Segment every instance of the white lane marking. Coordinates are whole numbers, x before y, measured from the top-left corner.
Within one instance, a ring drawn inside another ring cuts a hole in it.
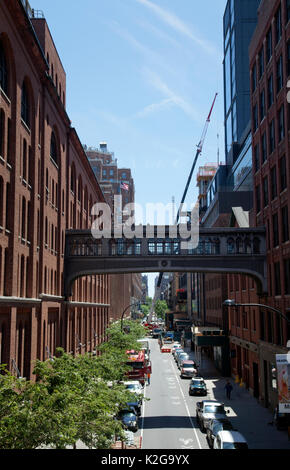
[[[195,436],[200,450],[202,447],[199,439],[193,422],[191,418],[190,412],[187,404],[186,401],[184,394],[179,381],[177,380],[180,390],[181,394],[183,398],[184,404],[190,420]],[[176,375],[176,373],[174,369],[172,362],[171,365],[175,375]]]
[[[141,432],[141,450],[142,448],[143,444],[143,440],[144,424],[145,413],[145,409],[146,399],[145,401],[146,395],[147,387],[145,384],[144,391],[144,397],[142,409],[142,415]]]
[[[178,440],[184,443],[184,445],[188,445],[188,444],[193,442],[193,439],[185,439],[181,438]]]

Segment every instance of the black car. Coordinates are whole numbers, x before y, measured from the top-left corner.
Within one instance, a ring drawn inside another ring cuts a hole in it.
[[[193,377],[189,386],[189,395],[201,395],[206,396],[207,394],[207,389],[206,384],[203,378],[199,377]]]
[[[137,432],[138,430],[138,418],[134,408],[128,408],[121,410],[118,414],[117,418],[121,421],[124,427],[125,428],[133,432]]]
[[[221,418],[223,419],[212,419],[209,424],[206,430],[207,434],[207,440],[210,448],[213,448],[214,439],[219,431],[232,431],[236,430],[234,429],[230,420],[225,418]]]

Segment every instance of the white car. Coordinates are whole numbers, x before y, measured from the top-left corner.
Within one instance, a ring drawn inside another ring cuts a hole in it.
[[[239,432],[235,431],[219,431],[216,436],[214,440],[213,447],[215,449],[237,449],[239,450],[248,449],[248,445],[246,439]]]
[[[139,381],[126,381],[128,382],[124,382],[125,387],[131,392],[136,394],[139,395],[143,395],[143,388]]]

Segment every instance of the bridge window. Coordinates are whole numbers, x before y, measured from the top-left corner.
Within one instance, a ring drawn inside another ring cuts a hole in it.
[[[242,238],[237,238],[236,243],[236,253],[238,254],[242,254],[243,252],[243,243],[241,239]]]
[[[148,251],[150,255],[156,254],[155,253],[155,241],[149,241],[148,246]]]
[[[235,243],[233,238],[231,238],[227,240],[227,253],[230,254],[234,254],[235,252]]]
[[[256,237],[255,237],[253,241],[253,250],[254,254],[260,254],[260,239]]]
[[[244,243],[245,251],[246,254],[251,254],[252,251],[251,242],[249,238],[246,238]]]

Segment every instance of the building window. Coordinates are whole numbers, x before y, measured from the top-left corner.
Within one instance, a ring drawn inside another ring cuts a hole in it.
[[[271,75],[268,80],[268,107],[269,109],[272,105],[274,100],[274,96],[273,79],[273,75]]]
[[[284,282],[285,288],[285,293],[286,295],[290,295],[290,259],[286,259],[285,261],[284,259],[284,278],[285,284]]]
[[[258,127],[258,108],[256,103],[253,108],[253,129],[255,133]]]
[[[259,148],[259,144],[257,144],[254,149],[254,156],[255,168],[255,172],[257,172],[260,168],[260,161]]]
[[[269,126],[269,152],[270,154],[274,151],[275,147],[275,123],[273,118]]]
[[[264,48],[262,47],[259,54],[259,78],[261,78],[264,72]]]
[[[29,99],[27,89],[25,82],[23,82],[21,96],[21,117],[25,124],[29,127],[30,127],[30,112]]]
[[[278,129],[279,143],[285,136],[285,126],[284,109],[284,104],[280,109],[278,115]]]
[[[273,247],[275,247],[279,245],[279,228],[278,217],[278,213],[274,214],[272,218],[273,232]]]
[[[275,296],[281,295],[281,291],[280,272],[280,263],[278,262],[276,263],[274,263],[274,269],[275,291]]]
[[[270,28],[267,35],[266,40],[266,57],[267,63],[269,62],[272,56],[273,47],[272,46],[272,29]]]
[[[51,135],[50,152],[50,156],[55,163],[57,164],[59,163],[57,147],[57,143],[56,138],[54,133],[53,131]]]
[[[287,75],[290,76],[290,39],[287,44]]]
[[[1,40],[0,41],[0,85],[1,89],[5,92],[6,96],[8,93],[8,72],[6,59],[3,44]]]
[[[277,175],[276,166],[274,166],[271,170],[271,196],[272,200],[276,198],[277,196]]]
[[[259,184],[256,188],[255,193],[256,191],[256,212],[259,213],[261,209],[261,203],[260,190],[260,186]]]
[[[257,68],[255,63],[252,69],[252,91],[253,93],[256,89],[257,85]]]
[[[286,160],[285,155],[281,158],[280,163],[280,192],[287,188],[287,181],[286,164]]]
[[[281,5],[277,11],[275,18],[276,30],[276,43],[277,45],[282,36],[282,27],[281,10]]]
[[[290,0],[285,0],[286,8],[286,25],[289,22],[290,18]]]
[[[264,203],[264,207],[265,207],[269,204],[269,200],[268,185],[268,177],[265,177],[263,181],[263,193]]]
[[[282,219],[282,242],[284,243],[288,241],[289,239],[289,225],[288,210],[288,206],[284,206],[281,211]]]
[[[282,89],[283,85],[283,69],[282,56],[281,54],[277,62],[277,93]]]
[[[265,90],[263,90],[260,95],[260,121],[262,121],[265,116]]]
[[[266,135],[266,131],[262,136],[262,163],[264,163],[267,159],[267,146]]]

